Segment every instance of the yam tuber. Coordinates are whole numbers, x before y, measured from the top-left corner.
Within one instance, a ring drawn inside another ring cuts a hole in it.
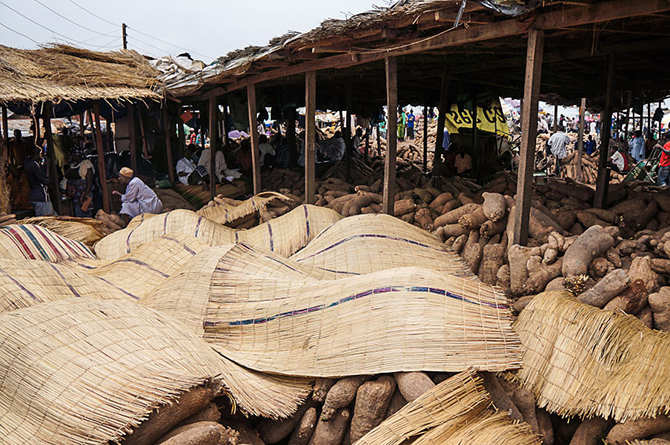
[[[506,412],[513,419],[519,422],[523,422],[523,417],[519,410],[511,399],[509,395],[505,392],[501,386],[497,376],[493,373],[487,372],[481,372],[480,375],[482,377],[484,386],[486,390],[491,396],[495,408]]]
[[[384,416],[384,420],[388,418],[397,412],[405,406],[407,402],[400,391],[396,389],[387,408],[387,410]]]
[[[593,417],[595,418],[586,419],[580,424],[570,442],[570,445],[601,445],[605,437],[615,423],[613,420],[607,420],[600,417]]]
[[[352,402],[356,395],[356,392],[364,380],[364,376],[353,376],[340,379],[329,391],[324,402],[321,415],[322,420],[329,421],[335,415],[336,411],[347,406]]]
[[[479,204],[470,203],[457,208],[446,213],[436,218],[434,222],[435,226],[444,226],[450,224],[456,224],[462,216],[473,212],[482,206]]]
[[[607,303],[603,309],[610,311],[617,312],[621,311],[630,314],[636,314],[646,305],[648,293],[643,281],[640,278],[632,281],[628,288],[624,290],[624,292]]]
[[[354,443],[382,422],[387,409],[394,392],[396,385],[394,378],[390,376],[383,376],[375,381],[369,381],[361,385],[357,392],[353,416],[351,421],[350,436],[351,442]]]
[[[622,269],[616,269],[609,273],[592,288],[578,296],[578,300],[583,303],[600,308],[604,307],[608,302],[621,293],[630,285],[631,280],[627,273]]]
[[[422,372],[410,372],[404,373],[395,373],[394,376],[398,385],[399,390],[407,402],[412,402],[422,395],[422,394],[436,386],[430,378],[429,376]]]
[[[330,421],[325,421],[323,417],[319,420],[312,436],[309,442],[309,445],[325,445],[340,444],[342,441],[346,432],[350,417],[350,412],[346,407],[333,413]]]
[[[154,443],[157,445],[215,445],[233,443],[237,443],[237,432],[215,422],[204,421],[191,424],[178,428],[170,432]]]
[[[504,247],[500,244],[492,244],[484,247],[481,261],[478,272],[478,275],[481,281],[492,286],[496,284],[497,280],[497,272],[504,263],[505,251]]]
[[[528,248],[517,245],[513,245],[509,248],[508,257],[508,262],[510,266],[510,290],[512,294],[518,296],[522,294],[524,285],[528,279],[527,263],[530,256],[530,249]]]
[[[606,232],[601,226],[592,226],[583,233],[565,252],[562,271],[563,276],[568,277],[587,274],[589,266],[595,257],[599,257],[614,245],[614,239],[606,233]]]
[[[507,202],[504,197],[504,196],[498,193],[483,193],[484,202],[482,208],[486,218],[494,222],[503,219],[506,213],[507,209]]]
[[[257,428],[260,438],[264,443],[273,444],[278,442],[289,436],[296,427],[299,424],[307,410],[313,405],[308,402],[298,407],[297,412],[287,418],[278,420],[270,419],[263,419],[259,424]]]
[[[319,403],[323,403],[329,391],[337,381],[337,379],[323,378],[317,378],[314,385],[312,396],[312,401]]]
[[[297,427],[294,431],[289,440],[288,445],[307,445],[312,436],[318,421],[318,415],[317,411],[313,406],[306,411]]]
[[[648,302],[653,312],[653,316],[654,328],[666,332],[670,332],[670,287],[663,287],[658,292],[649,295]]]
[[[458,221],[461,226],[466,229],[471,230],[479,229],[482,224],[487,221],[487,217],[486,217],[482,208],[478,208],[478,209],[471,213],[462,216]]]
[[[655,434],[670,430],[670,419],[666,416],[660,415],[654,419],[646,418],[618,424],[612,428],[606,438],[607,445],[625,445],[631,441],[638,439],[642,439]]]

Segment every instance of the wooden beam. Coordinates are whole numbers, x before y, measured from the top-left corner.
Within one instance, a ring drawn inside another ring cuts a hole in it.
[[[104,212],[109,213],[110,211],[110,203],[107,185],[107,178],[104,154],[102,135],[100,120],[100,108],[99,104],[96,100],[93,104],[93,108],[92,113],[94,117],[95,133],[95,145],[98,157],[98,165],[101,189],[103,201],[103,208]],[[135,175],[139,174],[135,170]]]
[[[521,115],[522,121],[521,138],[521,150],[517,184],[516,211],[513,232],[513,244],[526,245],[528,240],[531,203],[531,196],[533,179],[537,129],[537,121],[542,68],[542,63],[544,40],[544,30],[530,29],[528,39],[527,61],[524,88],[524,97]]]
[[[434,154],[433,170],[432,174],[433,180],[433,186],[441,187],[441,178],[444,173],[442,166],[443,166],[442,155],[443,154],[444,132],[448,103],[448,81],[447,77],[444,73],[441,80],[440,101],[438,109],[439,113]]]
[[[2,139],[0,142],[0,187],[6,190],[7,189],[6,172],[5,166],[7,163],[9,155],[9,142],[8,119],[8,112],[6,106],[1,106],[2,116]],[[0,196],[0,212],[11,213],[11,210],[9,198],[9,193],[2,193]]]
[[[45,129],[45,137],[47,144],[47,154],[49,162],[48,166],[51,192],[53,200],[53,207],[58,214],[62,214],[61,201],[61,195],[58,178],[58,172],[56,162],[55,150],[51,125],[51,119],[52,107],[51,102],[45,102],[43,106],[43,122]]]
[[[348,183],[352,182],[351,174],[352,164],[352,155],[353,157],[352,148],[351,114],[352,106],[352,87],[350,83],[348,83],[346,89],[345,114],[346,112],[345,124],[343,130],[345,141],[345,178]]]
[[[397,59],[394,57],[389,57],[385,59],[386,77],[387,106],[388,112],[387,139],[387,147],[384,174],[383,197],[383,212],[390,215],[394,215],[395,190],[396,170],[397,140],[397,110],[398,106],[397,75]]]
[[[615,55],[611,55],[609,62],[605,106],[602,117],[601,122],[602,127],[601,132],[601,142],[598,167],[598,174],[596,182],[596,191],[594,197],[594,207],[599,208],[603,208],[607,201],[607,197],[609,182],[609,171],[607,167],[607,162],[609,158],[609,146],[611,135],[611,124],[613,97],[615,85],[616,65]]]
[[[576,174],[577,175],[576,179],[578,182],[582,182],[583,169],[582,158],[583,156],[584,140],[585,124],[586,98],[582,98],[581,102],[579,120],[579,127],[577,143],[577,148],[578,152],[577,157],[577,164],[578,166]]]
[[[248,111],[251,141],[253,180],[254,195],[258,194],[262,191],[261,184],[260,158],[259,151],[259,137],[257,123],[256,85],[247,85],[247,93]]]
[[[427,172],[427,165],[428,159],[427,161],[428,151],[428,106],[424,104],[423,111],[423,168],[424,172]]]
[[[304,157],[305,167],[305,203],[313,205],[316,201],[315,173],[316,151],[316,125],[315,121],[316,105],[316,71],[311,71],[306,73],[305,86],[305,102],[306,106],[305,129],[305,153]]]
[[[184,123],[182,119],[181,118],[182,109],[180,109],[180,115],[177,120],[177,132],[179,141],[178,146],[180,150],[180,153],[184,153],[186,146],[185,132],[184,127]]]
[[[173,162],[172,145],[172,136],[174,133],[174,126],[170,122],[167,107],[167,101],[164,99],[162,109],[163,124],[166,142],[167,159],[169,180],[171,185],[175,185],[175,166]]]
[[[9,138],[8,117],[8,111],[7,107],[3,105],[2,108],[2,128],[3,138],[6,144],[8,150],[9,142]]]
[[[558,129],[558,124],[559,118],[558,109],[559,105],[555,103],[554,108],[554,116],[553,129],[553,133],[556,133]]]
[[[216,162],[217,140],[215,136],[217,128],[217,99],[213,97],[208,100],[209,129],[210,139],[210,167],[209,171],[210,181],[210,197],[212,201],[216,196],[216,185],[218,178],[216,170]],[[205,136],[204,127],[201,120],[201,140],[203,147],[204,145]]]
[[[135,115],[135,105],[131,103],[127,106],[128,108],[128,119],[129,141],[130,153],[131,165],[131,169],[135,172],[137,172],[137,149],[136,138]]]

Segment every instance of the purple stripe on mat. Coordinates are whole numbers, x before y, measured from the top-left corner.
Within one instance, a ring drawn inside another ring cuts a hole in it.
[[[306,205],[303,205],[306,221],[306,232],[307,238],[309,241],[310,237],[310,227],[309,220],[308,209]]]
[[[482,305],[497,309],[507,309],[506,305],[481,302],[469,299],[463,296],[441,289],[416,286],[393,286],[389,287],[376,288],[369,290],[343,298],[327,305],[319,305],[307,308],[290,311],[263,318],[248,319],[236,321],[205,322],[205,326],[213,326],[222,324],[232,326],[237,326],[261,324],[284,318],[315,312],[331,308],[355,300],[372,295],[403,291],[410,292],[419,292],[435,294],[462,301],[469,304]]]
[[[136,300],[139,300],[139,297],[134,295],[131,293],[121,288],[113,283],[112,283],[104,278],[95,276],[91,277],[100,280],[113,287],[125,294]]]
[[[126,240],[127,252],[125,253],[129,253],[131,251],[130,246],[130,239],[135,230],[141,226],[144,221],[144,215],[143,213],[140,217],[140,221],[137,226],[130,231]]]
[[[174,238],[166,236],[163,237],[178,244],[185,250],[189,253],[193,255],[194,255],[197,253],[191,249],[185,244]]]
[[[267,223],[267,225],[269,233],[270,247],[270,251],[274,252],[274,245],[272,228],[269,220]]]
[[[21,290],[28,294],[33,300],[40,302],[41,300],[37,298],[34,294],[25,287],[17,280],[11,276],[6,272],[2,269],[0,269],[0,273],[1,273],[8,278],[15,284],[19,287],[21,288]]]
[[[48,263],[51,268],[58,274],[65,283],[70,290],[76,297],[81,298],[81,296],[74,288],[66,279],[55,265]]]
[[[415,241],[403,238],[384,235],[374,234],[360,234],[345,238],[330,246],[319,251],[304,258],[298,259],[295,261],[303,261],[318,255],[336,247],[346,242],[348,242],[358,238],[374,238],[387,239],[395,241],[399,241],[425,248],[436,250],[441,252],[445,251],[443,249],[435,248],[425,244]]]
[[[195,235],[193,235],[197,238],[199,233],[199,229],[203,218],[204,217],[200,216],[197,221],[195,232]]]

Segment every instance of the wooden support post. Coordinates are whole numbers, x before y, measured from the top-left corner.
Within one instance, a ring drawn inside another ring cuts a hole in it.
[[[370,144],[370,133],[372,129],[372,125],[371,124],[367,126],[365,136],[365,144],[364,161],[367,165],[368,161]]]
[[[436,139],[436,144],[434,153],[433,174],[433,185],[439,188],[442,184],[437,182],[436,176],[441,178],[444,172],[442,167],[443,163],[442,156],[443,152],[444,132],[448,103],[448,86],[446,76],[446,74],[442,74],[440,98],[438,121]]]
[[[80,132],[80,136],[82,140],[82,144],[86,143],[85,142],[85,113],[80,113],[79,116]]]
[[[316,105],[316,71],[309,71],[306,73],[305,86],[305,104],[306,108],[305,123],[305,153],[304,157],[305,167],[305,203],[313,205],[316,201],[315,173],[316,151],[316,125],[315,121]]]
[[[172,136],[174,133],[174,126],[171,125],[168,112],[167,105],[167,101],[163,101],[162,107],[163,123],[164,130],[166,142],[167,159],[168,167],[168,172],[170,183],[173,186],[175,183],[175,166],[173,162],[172,145]]]
[[[474,177],[478,177],[480,173],[478,166],[480,163],[481,156],[479,156],[478,147],[478,139],[477,108],[478,96],[476,92],[472,95],[472,131],[473,129],[472,142],[473,146],[471,156],[474,161],[473,166],[471,173]]]
[[[530,29],[528,36],[527,52],[523,107],[521,115],[522,123],[522,131],[520,161],[518,172],[518,180],[516,202],[516,210],[512,244],[526,245],[528,240],[532,189],[536,143],[540,86],[541,81],[544,39],[544,30]]]
[[[610,55],[605,105],[602,121],[600,153],[598,167],[598,174],[596,182],[596,191],[594,197],[594,208],[603,208],[607,201],[607,197],[609,182],[609,172],[607,168],[607,162],[609,158],[609,148],[611,133],[611,127],[612,107],[615,84],[615,76],[616,60],[614,55]]]
[[[558,104],[555,104],[554,107],[554,116],[553,129],[553,133],[556,133],[558,129],[558,123],[559,119],[558,110]]]
[[[178,147],[180,151],[180,154],[184,154],[186,146],[185,137],[184,123],[182,119],[181,118],[181,114],[182,110],[180,108],[180,115],[177,120],[177,132],[179,141],[178,143]],[[225,137],[224,140],[225,142]]]
[[[577,155],[577,163],[578,167],[576,173],[578,182],[582,181],[583,172],[583,168],[582,161],[584,144],[585,122],[586,98],[582,98],[581,103],[579,119],[579,127],[577,145],[578,154]]]
[[[298,165],[299,150],[297,150],[296,138],[295,125],[295,118],[296,110],[292,104],[287,113],[286,136],[289,154],[289,163],[290,167],[294,167]]]
[[[428,109],[427,105],[424,105],[423,110],[423,167],[424,173],[427,172],[427,167],[428,159],[427,161],[428,151]]]
[[[212,201],[217,194],[216,185],[218,178],[216,168],[216,155],[217,145],[216,141],[217,115],[216,111],[217,107],[217,98],[213,97],[208,100],[208,108],[210,143],[210,167],[209,171],[210,179],[210,197]],[[205,134],[204,127],[201,123],[201,140],[204,145]]]
[[[385,58],[387,104],[388,112],[387,139],[387,147],[384,174],[383,197],[383,212],[387,214],[394,215],[395,190],[396,170],[397,140],[397,122],[398,94],[397,87],[397,59],[394,57]]]
[[[259,138],[257,122],[256,87],[256,84],[247,85],[247,93],[248,111],[250,131],[252,158],[253,180],[253,185],[254,195],[258,194],[262,191],[261,184],[260,156],[259,151]]]
[[[347,84],[346,91],[346,100],[345,109],[346,116],[345,121],[346,123],[343,129],[344,130],[345,146],[345,178],[348,183],[352,182],[351,172],[352,166],[352,158],[353,154],[352,139],[351,116],[352,102],[352,89],[350,84]]]
[[[137,172],[137,149],[136,144],[135,109],[135,105],[131,103],[127,106],[128,108],[128,120],[129,140],[131,165],[131,169],[135,172]]]
[[[103,208],[104,212],[109,213],[110,211],[110,204],[107,183],[107,179],[105,162],[101,128],[100,119],[100,109],[99,104],[97,101],[93,103],[93,113],[95,117],[95,142],[98,158],[98,165],[101,189],[103,201]],[[137,175],[136,170],[135,173]]]
[[[50,184],[53,207],[58,214],[62,214],[61,203],[61,196],[59,184],[58,172],[56,162],[55,150],[51,125],[51,117],[52,107],[50,102],[45,102],[43,106],[43,122],[45,129],[45,137],[47,144],[48,169],[49,173]]]
[[[627,105],[625,121],[625,127],[624,138],[627,139],[629,132],[630,124],[629,126],[630,117],[632,102],[632,91],[628,91],[627,94]],[[623,127],[622,125],[622,129],[623,131]]]
[[[7,186],[5,168],[9,155],[9,142],[8,119],[8,111],[5,105],[1,106],[2,116],[2,140],[0,143],[0,187],[6,190]],[[9,197],[9,193],[0,193],[0,212],[10,213],[11,211]]]
[[[140,127],[140,132],[142,140],[143,154],[146,159],[151,159],[148,150],[148,143],[142,115],[141,106],[138,106],[137,111]]]
[[[652,130],[651,131],[652,124],[651,105],[651,103],[648,103],[647,106],[648,115],[647,124],[648,125],[647,132],[647,139],[649,139],[651,138]]]

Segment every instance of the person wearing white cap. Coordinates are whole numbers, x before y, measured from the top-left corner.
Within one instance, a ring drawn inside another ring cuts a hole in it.
[[[134,176],[134,172],[130,168],[124,167],[120,170],[119,182],[127,186],[124,195],[115,190],[111,193],[120,195],[122,204],[120,214],[122,218],[129,220],[143,213],[150,213],[157,214],[162,211],[162,203],[153,190],[146,185],[142,180]]]

